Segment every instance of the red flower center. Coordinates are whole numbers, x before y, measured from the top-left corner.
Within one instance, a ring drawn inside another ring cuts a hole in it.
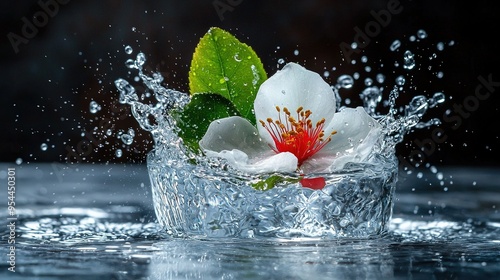
[[[312,113],[309,109],[305,111],[300,107],[296,110],[297,116],[293,117],[288,109],[284,106],[283,111],[277,105],[278,117],[277,121],[270,118],[266,119],[267,123],[262,120],[259,120],[261,124],[270,134],[275,144],[274,147],[270,145],[273,150],[277,153],[285,152],[289,152],[295,155],[298,159],[299,166],[308,158],[315,154],[331,141],[331,135],[337,134],[334,130],[329,137],[324,140],[324,129],[325,119],[323,118],[313,126],[312,122],[309,118]]]

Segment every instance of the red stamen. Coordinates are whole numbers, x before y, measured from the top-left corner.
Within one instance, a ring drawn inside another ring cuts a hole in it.
[[[277,153],[286,152],[290,152],[297,157],[299,166],[308,158],[315,154],[331,141],[331,135],[333,135],[337,132],[335,131],[326,139],[324,139],[324,131],[325,119],[321,119],[314,127],[309,117],[313,113],[309,110],[304,111],[302,106],[296,110],[297,115],[296,118],[292,117],[290,112],[286,107],[282,110],[277,105],[276,109],[278,113],[278,120],[273,121],[272,118],[267,118],[267,123],[261,120],[260,121],[261,125],[268,131],[276,145],[270,147]],[[282,111],[284,113],[284,117],[282,120]]]

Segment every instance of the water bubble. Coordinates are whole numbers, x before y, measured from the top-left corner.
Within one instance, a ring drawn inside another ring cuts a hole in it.
[[[429,106],[426,97],[422,95],[418,95],[414,97],[413,98],[409,104],[405,106],[405,114],[406,116],[410,116],[415,115],[419,117],[423,116],[427,110]]]
[[[381,84],[384,83],[385,79],[385,76],[382,74],[380,73],[376,75],[376,78],[377,82]]]
[[[40,145],[40,149],[43,151],[46,151],[48,147],[49,146],[45,143],[43,143]]]
[[[397,50],[401,45],[401,41],[400,40],[397,40],[393,41],[393,42],[390,47],[390,50],[393,51]]]
[[[364,83],[366,86],[372,86],[373,82],[374,81],[370,78],[365,78]]]
[[[324,71],[323,75],[324,75],[325,78],[328,78],[330,76],[330,72],[328,71]]]
[[[285,62],[286,61],[282,58],[281,58],[279,59],[278,60],[278,64],[284,64]]]
[[[125,48],[125,52],[126,54],[130,54],[134,51],[133,50],[131,46],[127,45]]]
[[[435,166],[431,166],[430,169],[431,172],[435,174],[438,172],[437,168]]]
[[[89,109],[90,113],[94,114],[101,110],[101,106],[95,101],[92,100],[89,105]]]
[[[142,67],[146,61],[146,58],[144,53],[141,52],[137,54],[136,59],[136,63],[138,67]]]
[[[124,144],[129,145],[131,145],[133,143],[134,137],[131,135],[124,133],[126,134],[122,134],[120,138]]]
[[[368,72],[366,73],[371,72],[371,67],[370,66],[366,66],[365,68],[365,72]]]
[[[17,165],[21,165],[23,161],[22,158],[17,158],[15,162]]]
[[[436,175],[437,179],[439,180],[443,180],[444,176],[442,172],[438,172]]]
[[[352,88],[354,81],[352,76],[348,75],[341,75],[337,80],[337,86],[341,88],[347,89]]]
[[[437,49],[440,51],[443,51],[444,49],[444,43],[443,42],[439,42],[437,45]]]
[[[406,80],[404,76],[401,75],[397,77],[396,80],[396,84],[399,86],[403,86],[405,84]]]
[[[435,103],[443,103],[445,101],[446,97],[442,92],[438,92],[434,94],[432,98],[437,102]]]
[[[112,130],[111,129],[107,129],[106,131],[106,135],[109,136],[113,135],[112,134]]]
[[[297,50],[294,50],[294,55],[297,56],[299,55],[299,50],[295,49]]]
[[[365,89],[364,89],[360,96],[364,103],[364,107],[370,115],[375,115],[375,111],[378,104],[382,99],[382,94],[379,88],[377,87],[369,87]]]
[[[414,68],[415,64],[414,54],[411,51],[407,50],[404,54],[404,62],[403,67],[410,70]]]
[[[137,69],[137,67],[135,61],[132,59],[128,59],[125,63],[126,67],[130,69]]]
[[[409,41],[412,42],[416,41],[416,36],[413,35],[409,37]]]
[[[357,49],[358,45],[356,42],[352,42],[354,43],[351,43],[351,48],[354,49],[352,50]]]
[[[116,157],[118,158],[122,157],[123,153],[121,149],[116,149],[115,154]]]
[[[441,71],[440,71],[436,73],[437,78],[441,79],[442,77],[443,79],[444,73]]]
[[[425,30],[421,29],[417,31],[417,35],[419,39],[423,39],[427,38],[428,35],[427,34]]]
[[[368,60],[367,56],[362,56],[361,58],[361,62],[364,63],[366,63]]]

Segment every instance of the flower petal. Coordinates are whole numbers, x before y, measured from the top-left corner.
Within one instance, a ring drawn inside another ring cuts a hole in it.
[[[218,157],[226,159],[231,166],[244,172],[257,173],[274,172],[278,171],[283,172],[292,172],[296,170],[298,162],[297,158],[291,153],[285,153],[275,154],[270,148],[258,135],[257,129],[246,119],[239,117],[229,117],[213,121],[210,125],[206,133],[201,140],[199,144],[202,149],[208,157]]]
[[[309,171],[330,171],[342,169],[346,162],[362,162],[370,155],[374,146],[381,136],[381,125],[374,119],[366,113],[365,109],[361,107],[354,108],[346,108],[341,111],[336,113],[330,126],[324,130],[334,130],[338,132],[331,137],[332,141],[305,163],[303,164],[302,169]],[[325,170],[325,166],[329,167]]]
[[[249,159],[248,154],[236,149],[230,150],[224,150],[220,152],[206,151],[206,155],[210,157],[217,157],[226,159],[229,165],[238,170],[249,173],[258,173],[256,174],[275,172],[293,172],[297,169],[298,159],[291,153],[287,152],[275,154],[270,154],[262,159],[257,158]]]
[[[314,124],[323,118],[326,120],[325,126],[328,126],[334,115],[336,106],[335,95],[331,86],[324,81],[320,75],[305,68],[295,63],[289,63],[280,70],[261,85],[257,94],[254,104],[256,119],[266,121],[267,118],[278,119],[278,113],[275,106],[282,108],[287,107],[292,113],[300,107],[312,112],[310,118]],[[258,127],[260,135],[266,142],[274,145],[272,138],[265,128],[259,125]]]
[[[266,143],[259,137],[257,130],[248,120],[238,116],[234,116],[216,120],[211,123],[205,134],[199,143],[202,150],[208,150],[216,152],[220,152],[224,150],[231,150],[236,149],[241,151],[251,157],[256,157],[270,149]]]

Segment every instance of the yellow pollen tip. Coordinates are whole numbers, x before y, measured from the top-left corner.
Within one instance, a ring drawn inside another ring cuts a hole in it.
[[[271,118],[267,118],[267,122],[270,123],[274,122],[273,121]]]
[[[299,113],[303,110],[303,108],[301,105],[297,110],[296,112]]]
[[[260,120],[258,121],[262,124],[261,125],[265,127],[265,125],[264,121]]]
[[[332,131],[331,135],[333,135],[337,134],[337,131],[333,130],[335,131]]]
[[[279,113],[281,110],[279,106],[276,106],[276,109]]]

